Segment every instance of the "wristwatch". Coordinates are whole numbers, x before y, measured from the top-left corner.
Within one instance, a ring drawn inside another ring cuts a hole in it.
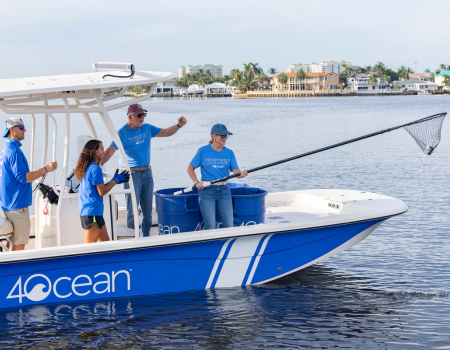
[[[198,181],[194,182],[194,186],[195,185],[201,181],[196,180]]]
[[[176,125],[179,127],[177,128],[181,128],[181,126],[179,126],[178,122]]]

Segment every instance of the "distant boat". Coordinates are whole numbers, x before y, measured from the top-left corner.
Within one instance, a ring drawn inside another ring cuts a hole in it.
[[[418,95],[432,95],[432,93],[427,91],[421,91],[423,92],[418,92]]]

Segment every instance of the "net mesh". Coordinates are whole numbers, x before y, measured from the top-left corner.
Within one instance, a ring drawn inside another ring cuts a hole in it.
[[[424,154],[431,155],[431,154],[439,144],[441,137],[441,132],[442,124],[446,114],[437,115],[416,123],[404,126],[404,128],[414,139],[418,145],[422,150]]]

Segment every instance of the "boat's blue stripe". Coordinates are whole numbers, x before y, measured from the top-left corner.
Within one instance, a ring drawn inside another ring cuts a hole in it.
[[[225,261],[230,251],[232,246],[236,240],[236,238],[229,243],[227,248],[222,258],[218,267],[212,283],[210,288],[214,288],[216,284]]]
[[[255,262],[256,258],[259,254],[262,246],[268,234],[266,235],[265,235],[261,238],[255,251],[255,253],[251,260],[246,272],[245,276],[242,282],[241,286],[245,286],[251,272],[253,266]]]

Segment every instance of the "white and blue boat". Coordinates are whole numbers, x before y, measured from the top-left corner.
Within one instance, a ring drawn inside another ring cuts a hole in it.
[[[0,308],[6,308],[49,303],[61,303],[206,289],[244,286],[265,283],[287,275],[337,254],[363,240],[387,219],[408,211],[405,203],[392,197],[362,191],[329,189],[303,190],[266,194],[263,204],[263,223],[254,224],[248,223],[236,227],[203,231],[200,224],[191,232],[181,232],[162,222],[152,228],[150,237],[139,238],[139,218],[132,179],[129,190],[116,187],[104,197],[107,228],[111,241],[92,244],[83,244],[84,234],[78,215],[78,194],[65,185],[69,171],[69,159],[79,155],[70,153],[70,124],[74,113],[87,124],[92,139],[97,137],[92,118],[99,118],[117,145],[128,169],[123,147],[109,115],[109,111],[141,101],[151,96],[158,82],[171,79],[171,73],[133,71],[132,77],[118,78],[125,73],[120,64],[96,65],[118,70],[109,72],[109,78],[99,72],[49,77],[0,80],[0,109],[7,114],[31,114],[33,122],[31,142],[30,168],[34,170],[35,128],[36,121],[44,127],[44,156],[42,162],[46,163],[50,123],[64,122],[65,126],[65,146],[61,181],[57,181],[53,172],[50,186],[59,203],[51,205],[41,191],[36,191],[35,202],[36,215],[32,216],[32,238],[24,251],[0,253]],[[125,228],[125,209],[116,207],[115,196],[131,193],[134,210],[135,230]],[[129,85],[152,84],[147,96],[114,104],[105,103],[125,94]],[[12,224],[0,213],[0,243],[4,243],[12,233]],[[121,87],[120,93],[104,97],[104,90]],[[56,134],[53,134],[53,159],[56,159]],[[155,206],[153,222],[157,224],[158,216]],[[114,175],[104,171],[105,181]],[[186,203],[185,211],[191,210]]]

